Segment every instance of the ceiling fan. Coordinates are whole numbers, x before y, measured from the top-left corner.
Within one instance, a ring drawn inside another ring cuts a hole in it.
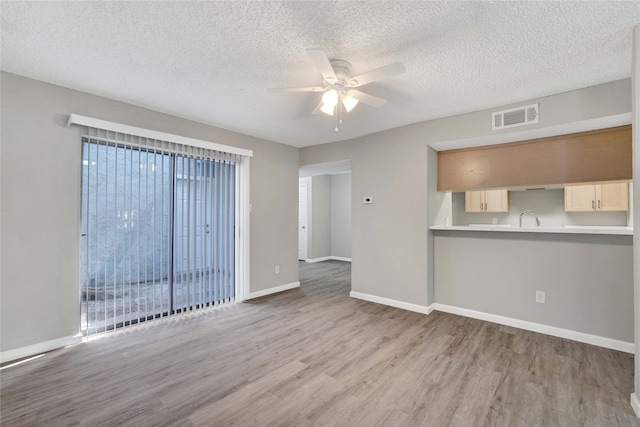
[[[385,104],[386,100],[355,89],[376,81],[404,73],[406,69],[402,63],[397,62],[378,68],[356,76],[350,76],[351,70],[351,64],[347,61],[336,59],[330,61],[322,50],[316,49],[307,49],[306,51],[323,78],[322,86],[273,88],[266,89],[270,92],[320,92],[324,93],[320,102],[313,111],[313,115],[321,112],[333,116],[340,107],[339,100],[347,112],[351,111],[359,102],[377,108]]]

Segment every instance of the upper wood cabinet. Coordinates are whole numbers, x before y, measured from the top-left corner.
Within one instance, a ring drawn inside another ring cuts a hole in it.
[[[509,207],[508,204],[508,190],[482,190],[480,191],[471,191],[465,192],[465,212],[508,212]]]
[[[629,211],[629,190],[628,183],[618,183],[604,183],[584,185],[569,185],[565,186],[565,211],[570,212],[619,211]]]
[[[596,185],[574,185],[570,186],[568,185],[564,187],[565,203],[565,211],[570,212],[588,212],[595,211],[596,190]]]
[[[581,183],[626,181],[632,179],[632,134],[630,125],[618,127],[518,142],[470,148],[442,151],[438,151],[438,191],[463,191],[480,190],[488,188],[525,188],[561,185],[568,183]]]

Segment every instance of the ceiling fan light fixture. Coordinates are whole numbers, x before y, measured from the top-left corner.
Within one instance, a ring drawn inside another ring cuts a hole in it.
[[[324,103],[329,105],[334,106],[337,104],[338,100],[338,96],[337,92],[333,89],[330,90],[324,93],[322,99]]]
[[[354,97],[348,93],[347,93],[342,96],[341,100],[347,112],[349,112],[357,105],[359,101]]]
[[[334,111],[335,107],[334,105],[332,106],[326,103],[324,103],[320,110],[321,111],[326,114],[332,116],[334,115]]]
[[[322,98],[323,106],[319,109],[323,112],[328,115],[334,115],[334,108],[338,102],[338,96],[337,92],[333,89],[329,90],[329,91],[325,92]]]

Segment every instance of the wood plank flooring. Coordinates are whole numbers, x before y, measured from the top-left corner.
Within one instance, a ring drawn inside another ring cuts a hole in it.
[[[439,312],[427,316],[350,298],[350,264],[336,261],[301,265],[301,287],[177,322],[170,322],[52,352],[38,359],[4,369],[0,374],[0,419],[3,426],[72,426],[76,425],[195,426],[640,426],[629,404],[633,378],[633,356],[588,345]]]

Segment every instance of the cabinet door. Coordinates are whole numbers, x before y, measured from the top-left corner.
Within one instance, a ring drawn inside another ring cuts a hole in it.
[[[564,190],[565,196],[565,211],[570,212],[588,212],[595,211],[596,203],[596,185],[567,185]]]
[[[629,198],[628,183],[605,183],[597,185],[596,196],[597,204],[596,209],[599,211],[628,211],[629,207]]]
[[[485,212],[508,212],[508,190],[486,190],[484,193]]]
[[[483,191],[469,191],[465,193],[465,212],[484,212],[484,202]]]

